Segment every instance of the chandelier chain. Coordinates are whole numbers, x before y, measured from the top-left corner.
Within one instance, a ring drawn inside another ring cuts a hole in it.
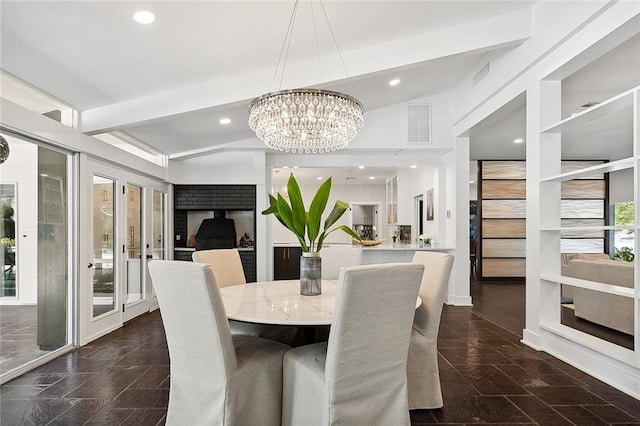
[[[348,72],[345,64],[343,56],[338,44],[327,14],[324,4],[323,0],[319,0],[322,10],[335,46],[339,56],[343,70],[344,70],[351,92],[356,96],[357,94],[353,86]]]
[[[295,0],[293,8],[285,35],[280,52],[272,80],[272,89],[278,73],[280,69],[280,64],[284,58],[278,89],[279,91],[282,87],[282,83],[284,76],[286,65],[287,60],[292,37],[296,14],[297,14],[298,0]]]
[[[323,82],[323,78],[322,67],[320,57],[320,51],[318,43],[318,35],[315,17],[314,2],[313,4],[313,0],[310,4],[311,6],[311,12],[313,28],[315,42],[316,52],[318,64],[321,87],[322,89],[324,86]]]
[[[334,151],[345,148],[361,129],[364,123],[364,110],[362,104],[354,97],[339,92],[323,89],[305,88],[285,90],[281,89],[295,24],[299,0],[295,0],[294,6],[271,85],[275,82],[281,63],[282,67],[279,90],[260,96],[252,101],[249,108],[249,126],[264,143],[268,147],[275,150],[296,153],[321,153]],[[312,0],[311,13],[315,44],[322,83],[322,70],[315,13]],[[338,53],[343,69],[349,78],[342,55],[322,1],[319,0],[332,38]]]

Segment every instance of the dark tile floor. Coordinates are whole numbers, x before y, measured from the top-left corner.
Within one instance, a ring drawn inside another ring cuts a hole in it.
[[[4,305],[0,307],[0,372],[4,373],[42,356],[47,354],[47,351],[40,350],[37,341],[37,311],[38,307],[35,305]]]
[[[435,424],[502,424],[579,425],[640,424],[640,402],[544,353],[534,351],[519,342],[524,322],[524,285],[516,283],[474,284],[473,292],[475,307],[471,308],[446,306],[443,313],[439,337],[440,369],[445,404],[442,409],[411,411],[412,425]],[[169,360],[160,316],[157,311],[139,318],[110,334],[0,387],[0,424],[5,425],[154,425],[164,423],[169,389]]]

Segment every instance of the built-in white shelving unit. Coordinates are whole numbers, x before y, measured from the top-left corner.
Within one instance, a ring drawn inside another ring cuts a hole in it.
[[[640,224],[639,215],[640,189],[638,183],[640,160],[639,124],[640,120],[640,85],[610,98],[577,114],[564,118],[540,131],[541,154],[540,169],[540,263],[541,327],[554,334],[636,367],[640,366],[640,299],[639,270],[635,266],[633,288],[563,275],[561,238],[568,233],[592,235],[605,235],[607,240],[613,231],[632,230],[635,237],[633,251],[637,256],[639,246]],[[632,170],[635,213],[634,224],[627,226],[613,226],[613,219],[605,213],[601,224],[566,226],[562,224],[562,184],[602,175],[608,186],[611,173]],[[618,309],[633,309],[633,337],[631,346],[624,346],[595,332],[590,332],[564,320],[563,309],[572,303],[562,303],[573,300],[569,297],[575,291],[589,290],[594,298],[603,297],[603,309],[610,309],[610,296],[624,303]],[[602,135],[602,146],[590,147],[591,159],[596,155],[602,163],[562,172],[561,161],[574,158],[566,158],[567,152],[575,152],[579,141],[576,137],[584,130]],[[558,96],[556,99],[541,99],[541,105],[551,105],[555,102],[561,102],[558,92],[551,92],[551,97]]]

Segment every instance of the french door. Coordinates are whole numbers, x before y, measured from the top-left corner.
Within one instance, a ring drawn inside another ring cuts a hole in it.
[[[81,204],[80,280],[80,343],[84,344],[120,327],[125,322],[147,312],[157,306],[147,268],[147,262],[153,258],[166,258],[165,238],[167,225],[166,215],[167,185],[91,160],[85,160],[81,171],[84,183],[81,188],[81,200],[88,200]]]

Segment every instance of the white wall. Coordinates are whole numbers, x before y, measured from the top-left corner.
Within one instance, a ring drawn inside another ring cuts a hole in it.
[[[5,183],[17,183],[17,204],[15,221],[16,225],[17,262],[16,266],[18,298],[0,297],[0,305],[11,304],[37,304],[38,264],[37,260],[38,244],[37,219],[38,209],[38,149],[37,145],[25,142],[19,139],[6,135],[11,150],[9,158],[0,166],[0,182]]]
[[[633,169],[627,169],[615,172],[609,174],[609,202],[610,204],[633,201],[634,197],[634,176]]]
[[[169,160],[169,181],[174,184],[265,184],[265,151],[225,151],[213,154],[185,159]]]
[[[470,181],[475,182],[469,184],[469,200],[477,200],[478,194],[478,184],[477,180],[478,164],[477,160],[469,161],[469,173]]]
[[[521,45],[503,52],[489,54],[474,67],[470,68],[468,73],[455,89],[453,95],[455,100],[454,111],[454,121],[470,119],[469,115],[474,112],[490,98],[505,89],[505,84],[512,83],[514,79],[522,77],[522,74],[538,63],[539,59],[549,54],[557,46],[558,42],[569,36],[593,16],[599,10],[610,6],[612,2],[605,0],[595,0],[591,1],[577,1],[565,2],[553,1],[537,2],[533,7],[532,32],[533,36]],[[473,85],[473,76],[488,63],[490,64],[490,72],[477,84]],[[463,130],[470,129],[471,125],[463,125]],[[516,94],[507,97],[511,100]],[[516,93],[522,93],[523,88]]]
[[[357,149],[362,148],[411,148],[434,149],[453,148],[452,126],[453,120],[453,99],[449,91],[427,97],[418,98],[411,101],[365,112],[365,123],[364,127],[357,137],[349,144],[349,148]],[[407,123],[406,118],[406,108],[409,103],[426,103],[431,104],[432,117],[432,143],[427,145],[406,145],[406,138]]]

